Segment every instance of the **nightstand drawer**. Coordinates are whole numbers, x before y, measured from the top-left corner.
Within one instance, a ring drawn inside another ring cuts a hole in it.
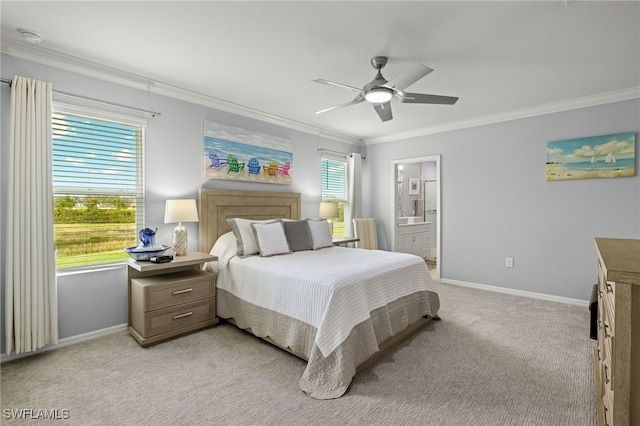
[[[186,327],[195,324],[207,321],[215,317],[215,298],[210,298],[204,300],[182,305],[150,312],[144,315],[144,323],[139,327],[135,324],[133,324],[135,328],[139,330],[143,337],[149,337]]]
[[[140,278],[131,280],[132,290],[132,302],[141,308],[143,312],[147,312],[211,297],[214,295],[213,280],[213,276],[207,272],[194,270],[144,278]]]

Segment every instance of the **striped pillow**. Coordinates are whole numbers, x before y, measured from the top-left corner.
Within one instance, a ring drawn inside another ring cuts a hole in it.
[[[240,257],[246,257],[252,255],[258,254],[258,250],[255,235],[250,225],[253,223],[264,223],[273,222],[273,219],[263,220],[256,220],[237,218],[227,219],[227,222],[230,226],[236,238],[237,244],[237,255]]]
[[[251,223],[251,227],[255,235],[257,245],[260,256],[267,257],[282,254],[287,254],[292,252],[287,241],[283,226],[281,222],[277,221],[276,222],[266,223]]]
[[[310,219],[306,219],[308,224],[312,239],[313,251],[321,248],[330,247],[333,245],[331,231],[329,224],[326,219],[318,220]]]

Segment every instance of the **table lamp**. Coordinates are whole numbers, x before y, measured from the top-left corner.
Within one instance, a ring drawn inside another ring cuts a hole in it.
[[[339,216],[338,203],[336,202],[320,202],[319,215],[320,218],[326,218],[329,224],[332,237],[333,235],[333,223],[330,218],[334,218]]]
[[[188,235],[187,230],[182,224],[182,222],[198,222],[198,214],[195,199],[177,199],[175,200],[166,200],[164,223],[178,223],[173,232],[173,245],[174,255],[179,256],[183,256],[187,254],[187,241]]]

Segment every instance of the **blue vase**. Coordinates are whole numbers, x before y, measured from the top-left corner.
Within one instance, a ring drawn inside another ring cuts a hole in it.
[[[144,228],[139,231],[139,236],[141,243],[137,248],[156,248],[155,236],[157,229],[153,230],[150,228]]]

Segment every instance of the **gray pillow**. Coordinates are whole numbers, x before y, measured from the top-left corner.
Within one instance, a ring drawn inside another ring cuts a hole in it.
[[[313,249],[313,243],[311,234],[307,222],[303,220],[299,221],[282,221],[287,241],[290,247],[293,252]]]

